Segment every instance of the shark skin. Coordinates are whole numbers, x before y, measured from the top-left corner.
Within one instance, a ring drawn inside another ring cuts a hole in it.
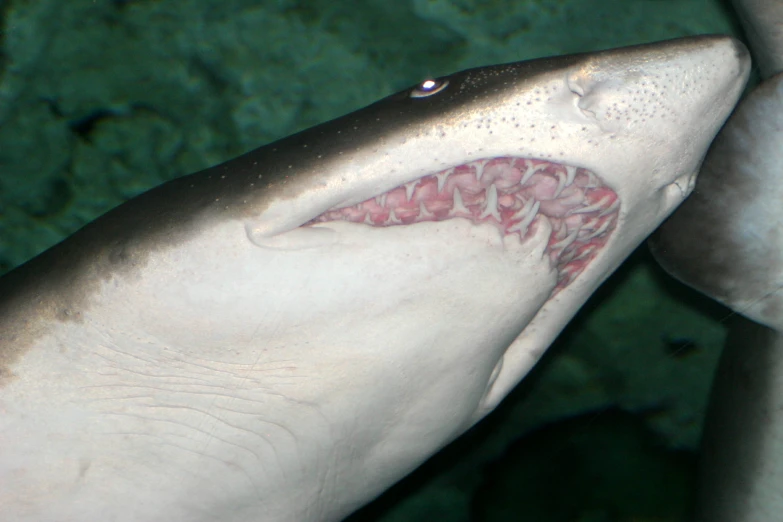
[[[14,521],[335,521],[368,502],[490,412],[527,373],[591,293],[689,193],[708,146],[736,102],[748,77],[749,57],[744,45],[729,37],[707,36],[599,52],[473,69],[421,84],[355,112],[260,148],[221,165],[164,184],[121,205],[0,280],[0,513]]]
[[[783,508],[783,328],[783,214],[780,207],[783,200],[783,31],[783,2],[772,0],[734,0],[764,81],[741,102],[710,148],[693,195],[661,226],[649,243],[659,263],[676,278],[728,306],[741,316],[733,317],[713,383],[703,434],[697,512],[698,522],[752,522],[780,519]]]
[[[779,15],[783,9],[778,0],[732,0],[732,4],[739,17],[753,53],[753,57],[763,78],[768,78],[777,73],[783,71],[783,18]]]

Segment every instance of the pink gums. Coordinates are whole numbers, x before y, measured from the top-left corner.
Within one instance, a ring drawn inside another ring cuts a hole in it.
[[[588,170],[539,160],[504,157],[478,160],[409,182],[402,186],[353,206],[329,210],[312,221],[319,222],[342,220],[382,227],[466,217],[476,223],[491,223],[506,235],[518,234],[522,241],[531,236],[540,219],[548,219],[552,229],[547,248],[551,263],[558,271],[557,291],[564,288],[580,274],[606,243],[616,224],[620,204],[617,194],[603,184],[597,176]]]

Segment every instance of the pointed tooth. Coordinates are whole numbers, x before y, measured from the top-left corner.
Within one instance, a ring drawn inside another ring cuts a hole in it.
[[[418,219],[427,218],[434,218],[435,216],[432,212],[428,211],[423,201],[419,201],[419,214]]]
[[[563,253],[562,253],[558,259],[558,264],[566,264],[572,261],[574,258],[576,254],[576,249],[572,249],[567,251],[568,252],[564,251],[567,250],[565,248]]]
[[[438,194],[442,193],[445,186],[446,181],[449,175],[453,172],[453,168],[439,173],[435,175],[437,179],[438,184],[438,188],[437,190]]]
[[[587,171],[588,181],[585,187],[584,186],[585,189],[592,188],[596,188],[602,185],[598,182],[594,173],[590,171]]]
[[[612,204],[603,211],[602,212],[598,214],[598,218],[603,217],[611,213],[612,213],[618,209],[620,205],[620,201],[618,197]]]
[[[520,185],[524,185],[532,176],[535,172],[535,168],[531,167],[530,163],[526,160],[525,163],[526,169],[524,174],[519,183]]]
[[[526,171],[519,183],[520,185],[524,185],[534,174],[546,168],[547,164],[541,164],[536,166],[532,166],[530,162],[526,160],[525,163],[526,167]]]
[[[512,221],[524,219],[526,215],[527,216],[535,202],[534,198],[530,198],[521,209],[518,210],[515,214],[511,216],[510,220]]]
[[[558,179],[558,185],[551,199],[556,199],[560,194],[566,185],[566,175],[557,170],[556,175]]]
[[[550,246],[552,250],[560,249],[564,249],[572,244],[576,239],[578,233],[580,229],[576,228],[566,237],[560,241]]]
[[[501,221],[501,217],[497,207],[498,207],[498,197],[496,185],[491,184],[486,191],[486,197],[485,208],[478,218],[483,219],[489,216],[493,217],[499,222]]]
[[[452,209],[450,213],[453,214],[459,212],[470,214],[470,212],[465,206],[460,192],[457,186],[456,188],[455,186],[453,196],[453,205]]]
[[[572,166],[567,166],[565,167],[567,176],[566,181],[566,186],[569,186],[574,182],[577,171],[577,168]]]
[[[487,160],[484,160],[477,162],[476,167],[475,169],[477,182],[479,182],[484,172],[484,168],[488,161]]]
[[[397,225],[402,224],[402,222],[396,215],[394,211],[394,209],[391,209],[387,222],[387,224],[392,224]]]
[[[370,214],[369,212],[365,214],[365,216],[363,222],[368,225],[374,226],[375,224],[372,220],[370,216]]]
[[[513,232],[519,230],[524,235],[528,227],[532,222],[537,214],[540,206],[540,202],[536,201],[532,208],[523,220],[509,228],[509,232]]]
[[[579,241],[582,242],[588,241],[588,237],[593,237],[592,234],[601,223],[602,222],[596,219],[588,222],[580,226],[580,234],[578,238]]]
[[[383,207],[386,205],[387,193],[383,193],[375,197],[375,201],[378,206]]]
[[[556,241],[561,241],[567,237],[568,230],[564,223],[554,223],[553,226],[554,233],[552,234],[552,238],[558,240]]]
[[[525,219],[529,220],[531,223],[533,219],[538,212],[540,207],[540,202],[536,200],[528,215]]]
[[[522,221],[519,222],[511,226],[507,229],[507,233],[513,233],[518,231],[519,232],[521,237],[525,235],[527,226],[524,226]]]
[[[406,196],[406,201],[409,202],[411,201],[414,193],[414,191],[418,183],[418,180],[417,180],[405,184]]]
[[[578,260],[580,260],[592,254],[597,248],[595,245],[591,245],[580,252],[579,255],[572,259],[571,261]]]
[[[581,225],[581,230],[584,231],[591,231],[595,229],[598,225],[600,221],[598,218],[591,218],[591,219]]]
[[[581,271],[581,269],[573,268],[569,265],[568,265],[562,269],[561,273],[561,277],[557,284],[563,287],[570,285],[576,277]]]
[[[612,222],[612,219],[607,219],[601,226],[590,234],[582,238],[582,241],[588,241],[604,233],[608,229]]]
[[[592,205],[576,209],[573,209],[568,212],[569,215],[576,214],[593,212],[602,209],[608,202],[611,196],[607,195],[602,198],[597,202]]]

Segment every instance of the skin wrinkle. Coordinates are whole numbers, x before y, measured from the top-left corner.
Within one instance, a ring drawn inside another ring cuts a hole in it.
[[[257,457],[257,460],[261,460],[256,453],[248,448],[217,436],[213,433],[209,433],[187,424],[171,419],[163,419],[128,413],[104,413],[103,414],[109,416],[114,416],[136,418],[160,423],[176,425],[187,428],[192,431],[198,432],[229,445],[245,450]],[[147,409],[153,409],[158,407],[174,409],[180,409],[194,411],[203,415],[212,416],[199,409],[181,406],[176,406],[168,405],[158,406],[148,405]],[[216,420],[221,420],[216,417],[212,417]],[[142,433],[137,433],[137,435],[145,435]],[[173,436],[169,432],[168,436]],[[205,441],[206,446],[209,441]],[[255,433],[253,435],[259,435]]]
[[[237,378],[240,372],[247,373],[245,378],[249,379],[249,372],[258,373],[268,373],[272,375],[282,368],[259,368],[260,354],[255,363],[232,363],[199,358],[184,359],[178,353],[171,350],[173,356],[164,358],[166,363],[173,362],[181,363],[186,366],[194,366],[205,371],[205,375],[213,376],[220,373]],[[156,359],[143,357],[143,352],[132,353],[119,349],[114,342],[113,347],[109,345],[98,345],[108,351],[152,365],[154,369],[163,361]],[[102,358],[108,362],[116,363],[118,362],[100,353],[96,350],[91,350],[92,354]],[[290,363],[294,361],[284,360],[271,361],[265,364],[281,364]],[[130,372],[134,370],[124,365],[117,368]],[[197,361],[204,361],[214,364],[209,366]],[[159,374],[148,374],[152,376],[165,377]],[[236,367],[235,372],[227,368]],[[299,378],[305,378],[305,376],[295,376]],[[261,381],[253,381],[260,385]]]
[[[173,389],[161,386],[161,387],[125,384],[103,384],[94,386],[82,387],[79,389],[95,389],[128,388],[135,389],[133,388],[149,389],[154,391],[188,395],[201,395],[215,399],[223,397],[232,401],[241,401],[263,406],[263,402],[234,394],[221,394],[211,390],[201,391]],[[115,396],[89,399],[88,401],[93,403],[105,401],[110,401],[110,402],[143,398],[147,398],[153,400],[158,400],[156,394],[150,395],[126,396],[123,397]],[[228,411],[244,415],[257,415],[257,409],[250,412],[232,409],[220,406],[220,411]],[[283,425],[272,421],[263,420],[262,422],[275,426],[285,431],[294,439],[295,434]],[[146,408],[158,407],[160,405],[145,405]],[[219,387],[231,391],[237,391],[224,387]],[[283,396],[280,396],[280,398],[289,399]],[[203,412],[208,415],[212,415],[206,412]]]
[[[253,383],[253,392],[263,388],[271,392],[272,387],[268,381],[262,382],[251,377],[251,373],[263,372],[265,381],[279,368],[260,369],[258,364],[228,364],[206,359],[186,360],[180,357],[167,357],[167,362],[174,361],[183,364],[182,370],[188,369],[186,376],[171,373],[161,374],[156,372],[161,363],[160,358],[152,357],[143,352],[131,353],[118,347],[117,342],[110,345],[102,345],[103,350],[91,350],[92,354],[111,364],[118,372],[111,377],[122,380],[123,373],[158,381],[157,385],[130,384],[123,382],[83,387],[79,389],[107,390],[130,389],[149,390],[149,394],[119,396],[111,390],[109,397],[89,399],[89,402],[110,404],[129,401],[138,406],[147,400],[154,404],[144,404],[145,412],[157,409],[186,410],[196,412],[200,419],[200,426],[176,421],[128,413],[107,412],[103,407],[103,414],[175,424],[205,435],[223,443],[252,453],[257,462],[268,463],[248,446],[217,435],[217,426],[208,419],[237,432],[243,432],[264,441],[275,457],[277,469],[283,469],[276,447],[264,433],[241,427],[226,417],[230,415],[251,416],[255,422],[261,423],[287,434],[294,446],[298,445],[298,438],[288,427],[281,423],[259,417],[256,411],[264,411],[264,402],[243,395],[241,391]],[[193,386],[193,370],[197,370],[202,375],[213,375],[222,374],[238,382],[234,385],[223,385],[198,378],[195,384],[199,390],[187,390],[182,387]],[[207,409],[188,406],[187,396],[199,396],[212,399]],[[247,403],[249,412],[216,403],[221,399],[226,399],[228,404]],[[161,394],[183,396],[177,403],[162,402]],[[290,403],[291,398],[279,393],[265,393],[265,397],[276,397]],[[144,367],[129,366],[120,361],[126,358],[140,362]],[[250,480],[248,473],[241,464],[236,464]],[[291,361],[279,360],[271,364],[280,365]],[[171,379],[183,379],[184,382],[175,383]],[[172,370],[168,363],[164,368]],[[225,393],[215,392],[221,388]],[[202,427],[209,423],[210,429]]]
[[[162,446],[170,446],[180,450],[193,453],[201,457],[204,457],[219,462],[236,469],[240,470],[247,479],[248,483],[254,487],[258,498],[262,498],[257,486],[250,475],[245,468],[233,462],[229,462],[207,453],[197,451],[187,447],[174,445],[167,439],[150,435],[150,437],[160,438]],[[179,466],[180,471],[185,471],[195,477],[200,477],[186,468]],[[134,434],[141,436],[148,436],[145,434]],[[214,484],[220,484],[220,481],[215,481]]]
[[[155,404],[146,406],[151,410],[159,409],[188,410],[194,411],[201,414],[202,418],[207,417],[211,418],[226,426],[238,431],[244,432],[255,436],[260,439],[264,440],[271,445],[265,437],[259,433],[249,429],[239,427],[223,418],[209,412],[209,411],[182,405],[170,404]],[[200,428],[192,428],[208,436],[234,446],[245,450],[254,455],[258,461],[264,460],[253,450],[240,444],[232,442],[216,436],[213,432],[209,432],[205,431]],[[220,407],[219,412],[228,411]]]
[[[256,490],[256,494],[260,496],[257,485],[243,465],[226,461],[204,451],[198,452],[185,446],[176,445],[172,444],[172,437],[186,439],[191,439],[189,437],[175,433],[166,433],[166,438],[147,433],[137,432],[129,433],[135,436],[156,438],[161,440],[164,445],[170,445],[182,450],[192,452],[201,456],[213,459],[239,469]],[[260,462],[267,462],[251,449],[242,445],[201,430],[187,424],[170,419],[162,419],[127,413],[103,413],[109,415],[153,421],[159,423],[176,425],[206,435],[210,438],[251,453]],[[190,410],[201,414],[210,416],[230,427],[234,427],[218,418],[196,408],[165,405],[161,407]],[[275,456],[279,469],[284,469],[276,452],[273,444],[265,440]],[[256,435],[258,439],[265,439],[260,434],[250,431],[249,433]],[[210,440],[205,440],[204,449],[208,446]],[[123,435],[126,433],[117,432],[108,434]],[[147,406],[148,409],[155,406]]]

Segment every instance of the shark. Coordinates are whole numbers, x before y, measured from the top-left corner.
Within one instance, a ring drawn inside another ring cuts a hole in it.
[[[57,245],[0,278],[0,513],[14,521],[337,521],[368,502],[488,414],[528,372],[592,292],[691,191],[708,146],[731,111],[747,80],[750,56],[742,43],[727,36],[700,36],[625,48],[483,67],[428,80],[354,112],[254,150],[222,164],[163,184],[106,213]]]
[[[674,277],[731,308],[736,314],[728,322],[728,333],[713,384],[703,432],[696,519],[700,522],[751,522],[780,519],[783,502],[783,326],[783,243],[781,239],[783,188],[783,40],[783,3],[773,0],[733,0],[757,63],[762,83],[743,99],[712,145],[693,194],[651,238],[650,245],[657,260]]]

